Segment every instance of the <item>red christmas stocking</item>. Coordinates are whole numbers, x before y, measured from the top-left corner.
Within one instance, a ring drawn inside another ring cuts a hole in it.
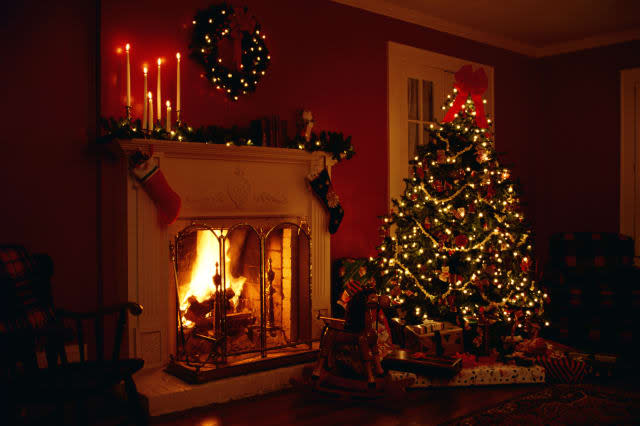
[[[326,167],[319,174],[311,176],[308,179],[309,185],[320,201],[322,202],[329,212],[330,218],[329,227],[329,231],[332,235],[337,231],[344,216],[344,211],[340,203],[339,198],[333,189],[332,183],[329,176]]]
[[[134,164],[132,168],[132,172],[157,207],[159,220],[164,225],[172,224],[176,219],[179,213],[181,205],[181,200],[178,194],[172,190],[159,167],[155,164],[148,157],[140,155],[136,156],[138,160]]]

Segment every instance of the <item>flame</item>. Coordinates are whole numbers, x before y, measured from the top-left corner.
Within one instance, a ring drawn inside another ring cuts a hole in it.
[[[125,51],[126,49],[127,53],[130,49],[130,45],[128,42],[125,47]]]
[[[197,250],[196,260],[192,268],[191,278],[188,284],[181,286],[179,295],[180,305],[180,310],[185,313],[189,305],[188,299],[193,296],[200,302],[207,300],[215,295],[215,287],[213,282],[213,278],[216,273],[216,263],[219,263],[220,255],[220,244],[216,236],[213,232],[206,230],[198,230],[196,236],[197,240],[196,244]],[[230,276],[226,278],[225,288],[231,288],[235,294],[231,300],[234,306],[236,306],[244,284],[247,277],[242,277],[234,278]],[[182,319],[184,327],[190,328],[194,324],[183,316]],[[227,252],[225,255],[225,264],[228,271],[230,260],[227,247]],[[218,274],[222,272],[218,265]],[[221,232],[220,236],[225,235]]]

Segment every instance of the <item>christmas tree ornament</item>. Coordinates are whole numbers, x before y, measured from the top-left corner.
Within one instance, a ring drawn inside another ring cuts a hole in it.
[[[332,234],[336,233],[344,216],[344,211],[340,203],[339,197],[334,190],[326,166],[321,172],[308,176],[307,180],[313,192],[329,212],[329,232]]]
[[[158,217],[161,224],[166,225],[172,224],[178,216],[181,206],[181,199],[177,193],[171,189],[164,175],[157,164],[152,159],[152,153],[148,155],[143,154],[139,151],[137,151],[129,157],[130,168],[132,173],[155,204],[158,211]]]

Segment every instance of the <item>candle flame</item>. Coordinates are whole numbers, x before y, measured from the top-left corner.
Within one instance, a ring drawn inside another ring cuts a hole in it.
[[[125,47],[126,51],[128,52],[130,49],[130,45],[128,42]]]
[[[158,58],[157,60],[157,64],[160,66],[162,61],[161,58]]]
[[[181,57],[181,56],[179,52],[176,54],[176,57],[179,61]]]
[[[151,91],[149,91],[147,96],[148,96],[149,99],[152,99],[153,96]]]
[[[166,104],[167,108],[170,108],[171,106],[170,100],[169,102],[167,99]]]
[[[148,69],[145,65],[143,68],[144,75],[145,74],[149,73],[148,72]]]

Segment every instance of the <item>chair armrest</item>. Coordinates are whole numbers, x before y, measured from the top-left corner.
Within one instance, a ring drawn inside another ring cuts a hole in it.
[[[78,312],[57,309],[56,314],[63,318],[80,319],[89,319],[114,313],[123,312],[127,311],[134,316],[139,316],[143,311],[142,305],[134,302],[127,302],[101,308],[94,311]]]

